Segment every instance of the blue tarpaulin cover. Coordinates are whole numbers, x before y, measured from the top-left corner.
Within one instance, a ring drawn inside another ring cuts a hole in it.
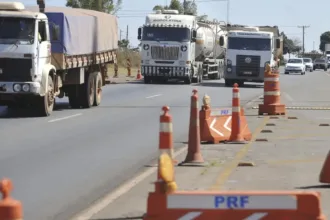
[[[88,54],[105,51],[113,50],[118,48],[118,29],[117,18],[113,15],[91,10],[61,7],[46,6],[45,13],[47,15],[49,22],[58,26],[60,31],[60,39],[56,41],[52,41],[52,53],[63,53],[67,55],[79,55]],[[35,12],[39,11],[39,7],[26,7],[26,10]],[[52,34],[51,27],[49,32]]]

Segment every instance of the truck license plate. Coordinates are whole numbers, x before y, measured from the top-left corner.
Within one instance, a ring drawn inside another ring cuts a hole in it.
[[[250,75],[252,75],[252,72],[250,71],[244,71],[243,74]]]

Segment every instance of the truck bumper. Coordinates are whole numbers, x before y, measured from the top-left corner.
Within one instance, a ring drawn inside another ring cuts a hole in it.
[[[39,82],[1,82],[0,80],[0,94],[15,94],[22,95],[26,94],[35,95],[39,95],[41,86]],[[29,90],[28,91],[24,91],[23,89],[23,85],[27,85],[29,88]],[[16,84],[19,84],[21,89],[19,90],[15,90],[14,88]]]
[[[241,70],[238,74],[236,66],[229,67],[231,68],[229,69],[226,65],[224,73],[224,78],[230,80],[236,80],[248,82],[264,82],[264,72],[265,68],[263,67],[259,67],[259,69],[256,74],[256,72],[252,72],[252,75],[250,71]],[[229,71],[230,70],[232,71]]]
[[[189,76],[190,76],[190,66],[182,67],[184,66],[173,66],[175,67],[169,66],[158,66],[142,65],[141,68],[141,74],[146,77],[155,77],[174,78],[185,78]]]

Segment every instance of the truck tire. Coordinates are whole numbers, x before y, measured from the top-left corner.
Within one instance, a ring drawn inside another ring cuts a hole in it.
[[[192,81],[190,76],[189,76],[184,79],[184,83],[189,85],[190,83],[191,85],[191,81]]]
[[[54,85],[53,80],[51,76],[48,76],[48,89],[46,94],[42,97],[37,97],[37,110],[40,116],[50,116],[53,111],[55,103],[54,89]]]
[[[151,77],[149,76],[144,76],[144,83],[146,84],[150,84],[151,82]]]
[[[84,108],[88,108],[92,107],[94,103],[95,93],[95,78],[93,73],[88,73],[86,77],[85,83],[81,85],[80,95],[81,99],[81,106]]]
[[[233,84],[232,80],[227,80],[229,79],[225,80],[225,86],[227,87],[231,87]]]
[[[101,73],[97,72],[96,73],[92,73],[94,74],[95,88],[94,95],[95,93],[94,101],[93,105],[95,106],[99,106],[101,104],[102,96],[102,78]]]

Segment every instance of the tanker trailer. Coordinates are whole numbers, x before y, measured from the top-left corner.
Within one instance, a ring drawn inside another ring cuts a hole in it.
[[[202,22],[198,22],[197,27],[197,32],[195,52],[196,56],[195,61],[198,62],[202,62],[203,72],[203,78],[214,79],[219,79],[223,77],[224,65],[224,61],[225,49],[219,45],[218,39],[223,35],[225,40],[226,32],[222,30],[218,23],[212,22],[204,21]]]

